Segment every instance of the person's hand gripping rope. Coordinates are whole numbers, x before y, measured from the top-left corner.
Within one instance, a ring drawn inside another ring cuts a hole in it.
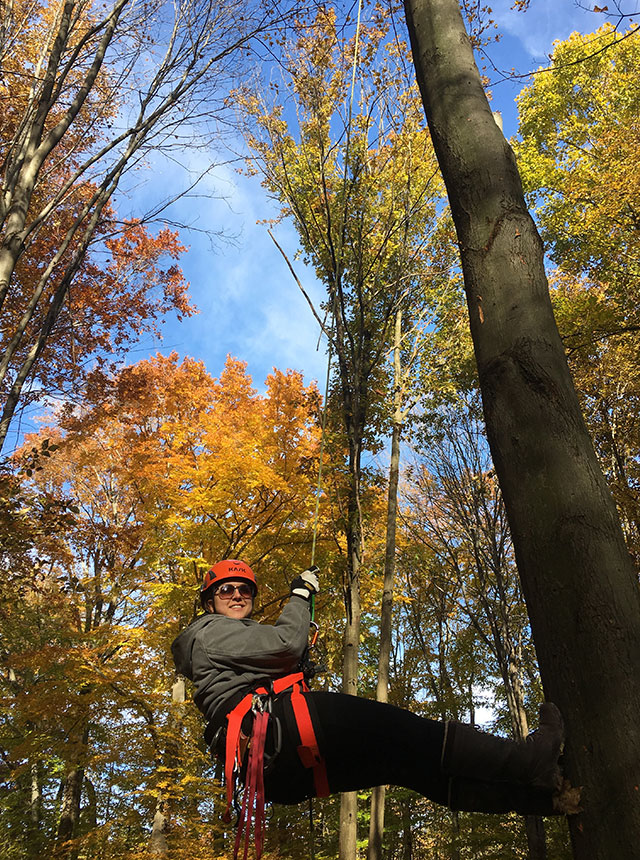
[[[291,595],[295,595],[303,598],[309,601],[313,596],[319,592],[319,582],[317,574],[320,569],[316,566],[312,566],[297,576],[291,583]]]

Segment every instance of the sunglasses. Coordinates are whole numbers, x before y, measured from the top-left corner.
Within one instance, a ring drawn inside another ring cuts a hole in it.
[[[215,590],[214,595],[224,600],[230,600],[237,591],[241,598],[248,599],[253,597],[253,590],[249,584],[244,583],[237,585],[226,583],[221,585]]]

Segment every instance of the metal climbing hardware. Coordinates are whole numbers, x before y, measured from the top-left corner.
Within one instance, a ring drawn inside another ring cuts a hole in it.
[[[264,841],[264,799],[265,742],[271,715],[272,697],[290,689],[292,707],[300,741],[297,751],[301,762],[305,768],[312,768],[316,795],[322,798],[330,794],[325,764],[318,744],[309,709],[304,693],[309,691],[303,672],[298,672],[273,681],[271,691],[262,686],[247,694],[227,716],[225,751],[225,776],[227,804],[224,820],[230,822],[235,790],[236,779],[243,769],[245,756],[248,756],[244,781],[244,790],[237,828],[234,852],[234,860],[238,858],[241,844],[244,843],[243,860],[247,860],[251,836],[251,823],[253,818],[253,826],[256,860],[260,860]],[[243,743],[242,723],[244,718],[250,711],[254,714],[252,729],[248,742]],[[273,728],[275,733],[279,734],[279,725],[275,719]],[[276,739],[276,754],[280,744]]]
[[[319,625],[314,621],[310,621],[310,627],[312,628],[313,632],[310,639],[309,644],[309,649],[315,646],[318,638],[319,632]]]

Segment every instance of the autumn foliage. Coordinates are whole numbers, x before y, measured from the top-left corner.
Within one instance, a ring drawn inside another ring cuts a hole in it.
[[[210,377],[199,362],[174,356],[145,360],[109,379],[94,374],[82,410],[69,406],[55,426],[30,439],[25,450],[21,510],[3,498],[5,519],[33,521],[42,514],[44,499],[55,500],[57,516],[44,521],[45,528],[17,546],[24,554],[22,567],[5,570],[8,581],[2,600],[5,674],[1,727],[6,773],[36,821],[28,838],[47,846],[77,837],[94,851],[122,837],[110,830],[104,804],[113,802],[112,815],[121,804],[131,850],[144,843],[159,797],[178,819],[211,790],[202,781],[212,768],[197,746],[201,725],[193,706],[173,705],[170,690],[175,680],[168,655],[169,642],[194,614],[203,568],[217,558],[239,556],[251,562],[260,580],[260,602],[266,606],[288,594],[288,582],[308,561],[313,526],[319,436],[317,390],[303,385],[299,373],[273,371],[261,396],[254,390],[243,363],[230,358],[218,380]],[[57,786],[63,798],[55,824]]]
[[[100,186],[97,175],[75,175],[122,119],[115,66],[100,70],[77,117],[41,166],[25,204],[19,243],[8,226],[18,209],[3,211],[0,255],[16,256],[5,286],[0,352],[6,373],[1,391],[8,399],[24,361],[40,342],[53,303],[64,295],[21,399],[71,392],[0,473],[0,855],[9,859],[137,860],[155,853],[183,860],[230,857],[234,834],[223,821],[220,770],[202,744],[202,719],[171,662],[169,643],[199,610],[198,591],[205,566],[221,557],[241,557],[254,566],[260,585],[256,617],[272,622],[294,576],[309,564],[314,534],[322,581],[316,612],[322,630],[317,687],[339,689],[345,627],[357,592],[360,615],[356,677],[361,695],[375,695],[384,568],[390,323],[399,304],[425,337],[402,336],[408,388],[425,408],[402,433],[413,449],[400,483],[389,701],[435,719],[489,719],[505,734],[525,735],[543,693],[503,501],[480,421],[477,381],[453,261],[456,251],[443,218],[442,189],[415,90],[404,91],[404,47],[388,38],[392,22],[378,7],[362,29],[364,84],[350,119],[345,112],[354,40],[342,40],[335,12],[323,9],[309,26],[299,25],[287,58],[298,72],[289,83],[300,110],[298,127],[279,100],[285,83],[273,87],[275,106],[243,93],[255,159],[285,218],[294,217],[304,254],[328,285],[327,306],[340,297],[342,317],[343,352],[330,389],[323,483],[318,491],[321,396],[298,372],[274,370],[259,387],[243,361],[229,356],[216,378],[196,358],[159,355],[122,368],[111,362],[139,335],[160,331],[164,315],[193,313],[178,261],[185,250],[175,230],[151,231],[142,219],[121,221],[107,199],[82,255],[81,214]],[[616,498],[631,551],[640,554],[640,456],[636,238],[637,45],[629,38],[611,55],[614,35],[608,29],[556,46],[557,74],[538,77],[521,98],[520,166],[557,269],[551,282],[555,309],[592,436]],[[383,847],[391,860],[528,855],[520,818],[459,815],[395,787],[388,792]],[[15,156],[35,119],[52,41],[68,4],[15,0],[0,26],[2,190],[18,188]],[[313,834],[302,808],[271,809],[265,860],[337,857],[340,826],[336,799],[316,803]],[[69,67],[38,133],[41,144],[64,117],[91,62],[82,39],[93,38],[100,7],[77,3],[76,27],[64,50],[81,58]],[[549,857],[570,857],[564,821],[548,821]],[[130,30],[128,47],[139,47],[141,31]],[[359,826],[369,824],[362,803]]]
[[[163,228],[154,237],[140,221],[119,222],[110,200],[113,186],[104,184],[92,163],[107,143],[122,105],[115,69],[101,65],[100,54],[110,40],[100,42],[96,34],[110,31],[90,4],[78,4],[73,17],[64,3],[29,3],[19,2],[3,6],[0,51],[3,61],[3,77],[0,86],[0,165],[2,169],[2,201],[0,205],[0,303],[4,320],[0,340],[0,389],[3,395],[2,438],[20,399],[24,405],[45,395],[59,394],[79,385],[91,361],[106,361],[156,325],[165,313],[174,310],[183,315],[193,312],[186,296],[186,285],[176,261],[184,250],[175,232]],[[121,3],[112,9],[114,28],[125,4]]]
[[[126,220],[118,217],[114,198],[131,172],[140,169],[151,152],[157,160],[179,148],[182,165],[186,146],[201,146],[217,134],[217,120],[226,110],[223,91],[237,62],[247,53],[253,40],[271,27],[276,12],[268,1],[251,9],[245,4],[190,0],[174,5],[157,0],[141,4],[126,0],[99,3],[88,0],[16,0],[0,7],[0,106],[0,305],[4,322],[0,344],[0,445],[4,440],[19,404],[77,389],[90,365],[131,344],[168,312],[191,313],[177,261],[183,250],[175,232],[163,228],[154,235],[150,229],[179,193]],[[179,135],[180,127],[189,124],[188,134]]]

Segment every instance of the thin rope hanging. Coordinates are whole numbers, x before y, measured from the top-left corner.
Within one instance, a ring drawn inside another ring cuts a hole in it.
[[[338,237],[339,243],[336,258],[336,268],[332,307],[332,319],[328,337],[329,344],[321,434],[321,440],[319,460],[311,556],[311,566],[315,564],[315,557],[319,516],[320,495],[322,488],[322,475],[326,429],[326,423],[331,363],[333,351],[333,338],[335,331],[335,309],[340,272],[343,244],[344,226],[346,219],[346,199],[347,175],[350,145],[355,82],[358,56],[362,6],[362,0],[359,0],[357,17],[351,80],[351,86],[347,125],[347,135],[345,149],[345,157],[343,171],[343,203],[342,220]],[[309,815],[311,860],[315,860],[315,845],[313,799],[309,797]],[[315,624],[315,594],[312,594],[310,604],[311,621]]]
[[[313,566],[315,562],[315,557],[319,516],[320,495],[322,488],[322,476],[324,452],[326,433],[326,424],[331,363],[332,359],[332,340],[330,336],[328,354],[324,401],[323,406],[321,430],[321,437],[318,472],[318,478],[316,488],[316,496],[311,555],[311,565]],[[315,608],[314,601],[312,601],[312,621]]]
[[[331,362],[333,351],[333,338],[335,331],[335,309],[338,285],[341,275],[342,254],[344,242],[344,228],[346,220],[346,199],[347,177],[350,149],[353,109],[356,75],[358,60],[362,5],[362,0],[359,0],[358,5],[351,76],[350,96],[349,101],[342,183],[343,187],[343,205],[341,222],[339,226],[338,241],[334,279],[333,299],[331,311],[332,318],[328,338],[329,345],[321,435],[321,440],[313,531],[311,557],[311,566],[315,564],[315,557],[319,516],[319,505],[322,486],[322,475],[329,387]],[[315,614],[315,594],[311,602],[311,613],[313,621]]]

